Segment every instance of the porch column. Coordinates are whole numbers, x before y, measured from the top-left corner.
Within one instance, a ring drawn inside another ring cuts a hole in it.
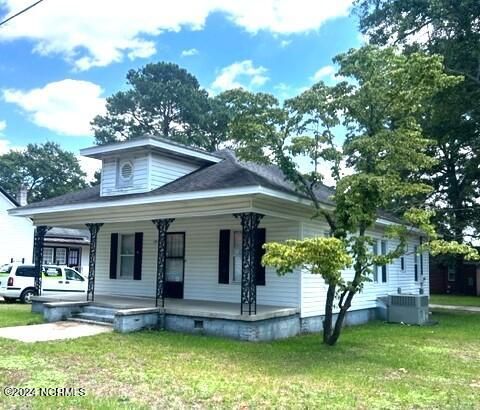
[[[87,301],[94,301],[95,275],[96,255],[97,241],[98,233],[100,229],[103,225],[103,223],[87,223],[86,225],[90,232],[90,238],[89,261],[88,286],[87,291]]]
[[[165,295],[166,259],[167,233],[168,229],[170,225],[175,219],[157,219],[151,221],[156,225],[158,232],[157,255],[157,270],[156,293],[156,302],[155,306],[158,307],[159,298],[161,301],[161,306],[164,307]]]
[[[256,314],[256,286],[255,257],[255,244],[256,232],[259,224],[264,215],[252,212],[248,213],[234,214],[235,217],[241,219],[242,231],[242,268],[241,291],[241,315],[244,311],[245,305],[248,305],[248,315]]]
[[[42,225],[36,227],[35,231],[34,240],[34,251],[35,273],[34,285],[35,287],[36,295],[41,296],[42,280],[42,271],[43,259],[44,243],[45,236],[48,231],[50,227]]]

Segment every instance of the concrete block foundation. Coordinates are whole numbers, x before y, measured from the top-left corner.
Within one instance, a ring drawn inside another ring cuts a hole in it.
[[[137,331],[143,329],[157,329],[163,327],[163,309],[155,308],[141,308],[137,309],[130,309],[118,310],[115,314],[113,324],[113,329],[121,333],[127,333]]]
[[[207,335],[232,338],[235,339],[249,341],[266,341],[287,338],[297,335],[300,331],[300,322],[298,313],[294,315],[255,321],[249,320],[248,321],[217,318],[210,318],[190,316],[186,316],[165,314],[165,329],[179,332],[203,334]]]

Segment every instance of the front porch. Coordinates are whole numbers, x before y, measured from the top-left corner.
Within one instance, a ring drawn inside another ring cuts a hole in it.
[[[123,332],[149,328],[163,328],[178,331],[202,333],[248,340],[268,340],[292,336],[300,332],[300,276],[298,270],[289,275],[279,276],[276,271],[260,264],[264,242],[298,238],[301,226],[298,220],[270,214],[263,209],[255,209],[251,198],[246,201],[250,208],[245,209],[244,198],[232,199],[227,209],[223,201],[210,199],[208,205],[208,213],[200,212],[196,203],[181,204],[167,213],[163,204],[152,204],[133,215],[127,213],[128,207],[112,209],[108,216],[96,209],[94,214],[87,210],[44,215],[34,218],[37,229],[35,253],[36,271],[40,272],[43,256],[40,250],[49,226],[88,227],[91,234],[88,285],[87,293],[72,298],[61,294],[52,300],[50,296],[41,294],[41,275],[36,278],[37,308],[47,312],[47,321],[58,320],[75,315],[90,316],[103,311],[116,330]],[[152,218],[161,214],[161,219]]]
[[[96,313],[105,326],[110,324],[116,330],[123,333],[149,328],[196,333],[253,341],[263,341],[289,337],[300,333],[299,309],[276,306],[257,305],[257,315],[240,314],[236,303],[166,298],[164,307],[155,307],[155,298],[141,297],[128,297],[116,295],[96,295],[95,302],[88,302],[76,296],[56,295],[33,297],[32,311],[43,313],[45,320],[51,322],[62,320],[69,320],[86,321],[81,318],[85,316],[94,320]]]
[[[261,305],[257,305],[257,315],[240,315],[239,310],[238,303],[208,301],[202,300],[177,299],[169,298],[165,298],[165,306],[161,308],[155,306],[155,298],[151,297],[131,297],[119,295],[108,295],[95,295],[95,302],[88,302],[88,305],[114,309],[116,311],[124,311],[134,309],[156,309],[162,313],[195,317],[215,318],[232,320],[251,321],[256,321],[293,315],[299,313],[299,309],[286,307]],[[34,298],[36,302],[47,303],[59,303],[63,302],[82,303],[86,303],[85,298],[81,298],[77,295],[56,295],[52,296],[38,296]]]

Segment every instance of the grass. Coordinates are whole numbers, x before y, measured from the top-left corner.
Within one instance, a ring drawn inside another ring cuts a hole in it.
[[[480,296],[472,296],[450,295],[430,295],[430,303],[435,304],[444,305],[467,306],[475,306],[480,307]]]
[[[1,338],[0,373],[0,386],[65,387],[83,387],[88,394],[83,397],[62,397],[8,398],[0,396],[0,407],[47,409],[56,408],[119,409],[166,408],[281,408],[384,409],[423,408],[480,409],[480,314],[436,313],[434,317],[440,325],[429,327],[390,325],[379,322],[346,329],[336,347],[322,346],[319,335],[308,335],[270,343],[249,343],[209,337],[154,331],[125,334],[110,333],[67,341],[26,344]],[[24,307],[17,305],[0,305],[0,323],[5,323],[10,315],[24,314]],[[37,320],[33,316],[25,321]]]
[[[31,313],[31,305],[21,304],[16,303],[14,304],[8,304],[0,301],[0,327],[4,327],[21,325],[25,325],[38,324],[43,322],[41,314],[35,314]]]

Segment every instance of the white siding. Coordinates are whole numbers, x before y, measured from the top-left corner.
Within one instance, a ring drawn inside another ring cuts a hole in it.
[[[146,192],[162,186],[194,171],[200,166],[189,162],[171,158],[163,155],[144,152],[146,153],[128,156],[104,158],[102,162],[101,195],[106,196],[127,194],[131,193]],[[127,187],[122,187],[118,182],[118,164],[127,159],[133,163],[133,182],[131,186]]]
[[[7,210],[15,206],[0,193],[0,264],[7,263],[12,257],[16,261],[20,261],[24,258],[26,263],[31,263],[33,252],[33,241],[34,229],[31,221],[26,218],[9,216]]]
[[[105,293],[154,297],[155,291],[157,244],[157,230],[149,220],[144,222],[105,224],[100,231],[97,247],[96,278],[96,292],[100,294]],[[170,227],[169,232],[185,232],[186,256],[184,286],[184,299],[190,299],[235,302],[240,302],[240,284],[218,284],[218,245],[220,229],[241,230],[240,221],[229,215],[212,217],[177,219]],[[109,279],[110,233],[133,233],[144,232],[142,270],[142,281],[115,279]],[[274,305],[293,307],[299,307],[299,272],[279,278],[274,270],[266,268],[266,286],[257,286],[257,304]],[[260,226],[266,228],[267,241],[283,240],[287,238],[298,238],[300,223],[266,216],[261,222]]]
[[[366,282],[362,291],[354,296],[351,309],[354,310],[376,307],[378,303],[378,298],[390,294],[397,293],[397,289],[400,287],[403,293],[419,293],[420,282],[416,283],[414,280],[414,258],[412,253],[414,245],[419,243],[419,237],[411,237],[408,243],[408,249],[405,258],[405,270],[401,272],[401,264],[400,259],[395,260],[392,264],[387,265],[387,283],[382,283]],[[302,317],[314,316],[324,314],[324,308],[327,289],[328,287],[321,276],[311,274],[307,271],[303,271],[301,279],[301,313]],[[323,236],[324,232],[329,230],[326,223],[320,222],[316,223],[312,222],[306,222],[302,224],[302,233],[304,238],[319,236]],[[429,265],[428,254],[423,254],[424,264],[423,268],[425,281],[423,287],[427,295],[429,287],[428,279]],[[349,268],[343,272],[343,277],[347,280],[352,280],[354,276],[353,268]],[[370,234],[378,239],[382,239],[382,233],[379,229]],[[389,239],[388,244],[388,249],[393,250],[397,244],[393,241]],[[379,268],[379,277],[382,274]]]
[[[101,189],[101,196],[119,195],[132,193],[145,192],[149,190],[149,165],[150,163],[148,154],[143,154],[138,156],[115,158],[105,158],[102,162]],[[118,162],[123,160],[130,160],[133,164],[133,181],[131,186],[127,187],[120,187],[117,180],[118,166]]]
[[[151,154],[151,177],[150,182],[152,190],[173,181],[198,169],[198,165],[156,154]]]

